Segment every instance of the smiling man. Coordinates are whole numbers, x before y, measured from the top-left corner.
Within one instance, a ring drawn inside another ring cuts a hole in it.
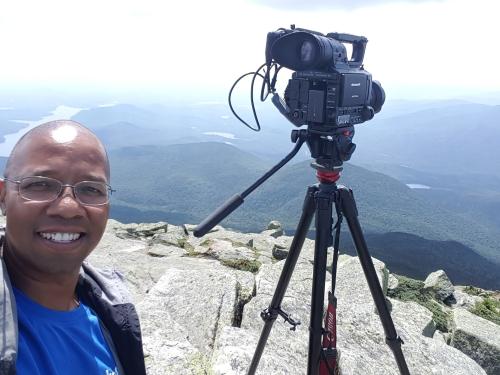
[[[102,143],[86,128],[76,122],[64,120],[47,123],[34,128],[19,140],[9,157],[0,186],[0,207],[6,218],[5,236],[2,236],[0,306],[0,374],[41,375],[63,374],[108,375],[138,375],[145,374],[140,328],[137,314],[124,287],[122,277],[114,271],[100,271],[85,263],[85,259],[99,243],[105,229],[109,213],[110,171],[107,155]]]

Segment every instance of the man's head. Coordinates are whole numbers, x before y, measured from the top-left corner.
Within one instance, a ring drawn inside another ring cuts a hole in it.
[[[5,169],[5,181],[0,182],[0,206],[7,219],[6,232],[6,252],[5,256],[27,271],[33,271],[39,274],[50,274],[73,273],[78,270],[82,262],[98,243],[105,229],[109,211],[109,204],[95,205],[82,204],[75,196],[73,187],[63,187],[61,192],[53,201],[28,200],[20,194],[20,181],[24,178],[32,176],[40,176],[52,178],[66,185],[74,185],[82,181],[93,181],[109,184],[110,169],[108,159],[103,145],[91,131],[74,121],[64,120],[46,123],[34,128],[21,138],[12,151]],[[45,189],[44,183],[38,182],[33,189]]]

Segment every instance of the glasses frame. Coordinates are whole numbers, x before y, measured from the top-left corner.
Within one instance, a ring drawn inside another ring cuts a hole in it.
[[[96,181],[92,181],[88,180],[80,181],[74,185],[68,184],[64,184],[57,179],[49,177],[43,176],[26,176],[17,180],[10,179],[4,176],[2,180],[17,184],[18,188],[18,194],[25,200],[34,202],[47,203],[52,202],[58,199],[66,186],[72,188],[72,194],[76,201],[82,205],[89,206],[102,206],[108,204],[110,200],[110,196],[117,191],[108,184],[104,182]],[[60,189],[53,199],[47,200],[36,200],[27,198],[21,193],[20,188],[22,181],[28,178],[34,178],[38,178],[47,179],[57,181],[60,185]],[[99,183],[106,186],[108,193],[106,202],[102,203],[94,204],[82,202],[79,198],[75,191],[76,186],[85,182]]]

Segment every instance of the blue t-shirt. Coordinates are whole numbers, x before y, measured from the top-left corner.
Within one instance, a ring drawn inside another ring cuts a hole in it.
[[[89,307],[83,304],[71,311],[57,311],[46,308],[33,301],[18,289],[13,288],[17,306],[19,334],[18,356],[16,365],[17,373],[23,375],[118,375],[116,364],[108,345],[103,336],[97,316]]]

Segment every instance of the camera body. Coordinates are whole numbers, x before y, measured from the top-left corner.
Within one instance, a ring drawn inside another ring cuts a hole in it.
[[[373,118],[374,110],[368,106],[371,90],[371,75],[366,72],[334,72],[330,73],[310,71],[293,73],[284,94],[284,99],[289,110],[285,116],[294,124],[299,127],[305,124],[312,125],[316,124],[334,127],[343,127],[361,123]]]

